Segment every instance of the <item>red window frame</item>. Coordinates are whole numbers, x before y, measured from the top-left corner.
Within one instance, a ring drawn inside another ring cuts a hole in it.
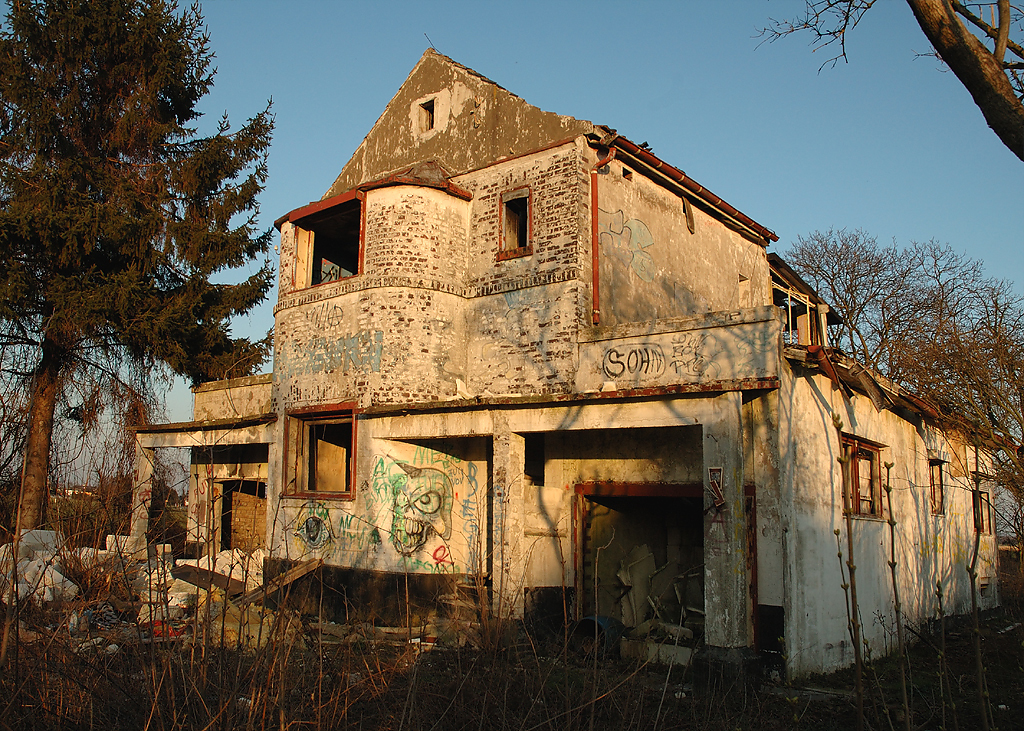
[[[875,517],[882,517],[881,482],[881,446],[863,439],[848,435],[843,435],[842,444],[844,460],[843,465],[844,498],[847,510],[854,516]]]
[[[355,496],[357,458],[357,411],[355,402],[327,406],[320,406],[293,410],[288,412],[285,424],[285,441],[283,459],[283,495],[291,497],[313,497],[320,499],[353,500]],[[326,491],[310,489],[311,479],[315,484],[315,476],[310,462],[313,454],[311,443],[311,430],[320,425],[330,425],[335,424],[350,424],[351,430],[346,459],[347,474],[346,489]]]

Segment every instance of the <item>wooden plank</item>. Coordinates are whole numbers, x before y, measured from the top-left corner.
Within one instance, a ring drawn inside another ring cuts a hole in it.
[[[244,593],[245,589],[245,582],[220,573],[187,564],[173,567],[171,572],[173,577],[207,590],[214,586],[223,589],[228,596]]]
[[[323,563],[322,559],[311,559],[293,567],[284,573],[279,575],[263,586],[245,594],[234,601],[237,606],[242,607],[254,602],[267,598],[289,584],[319,568]]]

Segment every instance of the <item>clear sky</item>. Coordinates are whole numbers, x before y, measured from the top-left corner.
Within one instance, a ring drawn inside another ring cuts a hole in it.
[[[201,104],[211,125],[226,110],[237,124],[273,100],[276,126],[262,208],[263,226],[290,210],[322,196],[430,42],[440,51],[543,109],[611,126],[636,143],[647,141],[656,154],[779,235],[772,249],[783,254],[795,237],[831,227],[862,228],[883,243],[939,240],[985,262],[988,274],[1024,283],[1024,166],[996,138],[957,79],[926,53],[930,48],[904,2],[879,2],[848,37],[849,62],[818,71],[830,49],[812,52],[810,36],[800,35],[763,45],[756,33],[770,18],[796,17],[804,0],[632,2],[383,2],[208,0],[203,5],[218,69],[213,93]],[[236,323],[236,332],[259,335],[272,327],[275,292],[257,313]],[[168,418],[189,420],[192,394],[177,386],[168,399]]]

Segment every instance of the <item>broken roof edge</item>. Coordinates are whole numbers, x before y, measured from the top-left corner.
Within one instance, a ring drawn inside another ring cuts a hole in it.
[[[862,376],[868,378],[873,385],[881,391],[890,402],[913,413],[937,422],[948,421],[934,405],[895,382],[885,377],[872,368],[868,367],[836,348],[817,345],[785,345],[783,351],[784,357],[791,361],[799,362],[805,367],[812,368],[823,373],[832,380],[839,389],[848,395],[856,392],[870,399],[875,403],[875,397],[861,380]]]
[[[766,247],[771,243],[780,240],[776,233],[740,211],[687,175],[681,170],[660,159],[651,152],[625,138],[609,127],[598,126],[607,133],[599,138],[596,134],[591,140],[600,146],[621,150],[640,162],[646,167],[677,184],[698,200],[736,223],[748,231],[754,234],[760,244]]]

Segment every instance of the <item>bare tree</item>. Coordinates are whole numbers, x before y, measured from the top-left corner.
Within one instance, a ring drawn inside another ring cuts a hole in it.
[[[958,0],[907,0],[918,24],[933,47],[936,56],[945,63],[971,95],[989,125],[1008,149],[1024,162],[1024,65],[1024,48],[1010,37],[1011,31],[1020,34],[1024,29],[1024,12],[1008,0],[999,0],[995,3],[965,3]],[[875,0],[807,0],[803,16],[789,20],[769,19],[769,25],[760,34],[771,41],[805,30],[814,36],[817,48],[832,47],[837,53],[823,63],[822,67],[847,59],[846,37],[875,4]],[[985,8],[989,8],[989,22],[984,17]]]
[[[837,346],[936,405],[946,421],[998,448],[996,458],[997,480],[1012,497],[1015,508],[1003,517],[1024,541],[1024,451],[1017,452],[1024,439],[1024,299],[1009,281],[986,277],[981,263],[935,241],[916,243],[903,251],[895,245],[880,248],[875,239],[862,231],[831,230],[800,237],[785,256],[790,265],[828,300],[844,321],[834,334]]]

